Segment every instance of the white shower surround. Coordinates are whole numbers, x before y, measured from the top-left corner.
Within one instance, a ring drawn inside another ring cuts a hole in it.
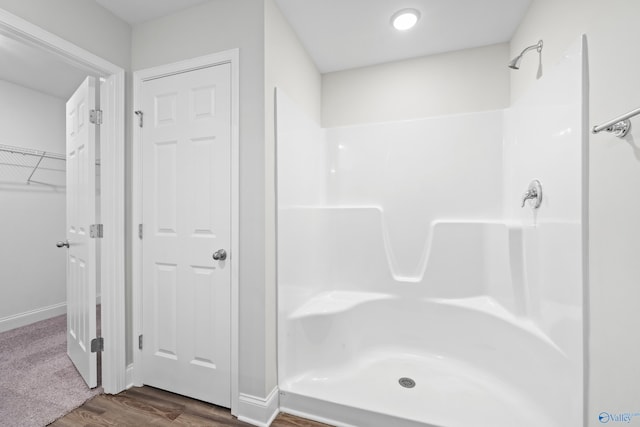
[[[583,425],[583,301],[586,219],[586,45],[583,40],[537,83],[527,96],[508,110],[448,116],[401,122],[323,129],[303,116],[283,93],[278,92],[278,332],[280,409],[340,426],[537,427],[577,427]],[[543,203],[539,210],[520,208],[520,197],[532,178],[542,181]],[[409,390],[398,384],[399,377],[412,377],[417,385]]]

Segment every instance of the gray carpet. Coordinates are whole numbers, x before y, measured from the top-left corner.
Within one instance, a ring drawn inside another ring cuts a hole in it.
[[[66,316],[62,315],[0,334],[0,425],[10,427],[32,427],[45,426],[79,406],[87,400],[102,392],[100,387],[90,390],[85,384],[66,354]]]

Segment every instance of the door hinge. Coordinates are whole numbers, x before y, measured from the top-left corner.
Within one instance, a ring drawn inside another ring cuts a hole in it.
[[[143,237],[143,224],[139,224],[138,229],[138,233],[139,239],[142,239]]]
[[[94,224],[90,225],[90,237],[93,238],[103,238],[103,224]]]
[[[90,123],[98,125],[100,125],[103,123],[103,119],[102,110],[91,109],[90,112],[89,119]]]
[[[103,352],[104,350],[104,341],[103,337],[98,337],[91,340],[91,351],[92,353]]]
[[[140,110],[136,110],[134,113],[137,117],[138,115],[139,127],[142,128],[143,126],[143,117],[144,113]]]
[[[140,350],[144,349],[143,348],[143,335],[141,335],[143,334],[139,335],[138,340],[138,345]]]

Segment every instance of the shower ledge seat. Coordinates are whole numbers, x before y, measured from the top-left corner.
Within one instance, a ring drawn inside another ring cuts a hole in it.
[[[567,356],[531,319],[514,315],[491,296],[481,296],[462,298],[422,298],[422,302],[429,302],[462,308],[492,316],[524,331],[542,341],[566,358]],[[401,299],[384,293],[345,291],[328,291],[315,296],[298,308],[289,316],[289,320],[297,320],[313,316],[328,316],[348,311],[360,305],[370,302],[387,299]]]
[[[389,294],[382,293],[343,291],[329,291],[317,295],[309,300],[293,312],[288,318],[294,320],[310,316],[325,315],[331,315],[349,310],[361,304],[373,301],[393,298]]]

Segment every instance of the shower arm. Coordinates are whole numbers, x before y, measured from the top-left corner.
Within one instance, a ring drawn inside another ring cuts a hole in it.
[[[530,51],[536,49],[539,54],[542,50],[543,46],[543,40],[539,40],[539,42],[538,43],[527,47],[517,56],[513,59],[511,61],[508,66],[513,69],[518,70],[519,68],[519,64],[525,54]]]
[[[539,52],[541,52],[543,46],[543,42],[541,39],[537,44],[526,47],[518,56],[518,57],[522,57],[525,54],[531,50],[535,49]]]

